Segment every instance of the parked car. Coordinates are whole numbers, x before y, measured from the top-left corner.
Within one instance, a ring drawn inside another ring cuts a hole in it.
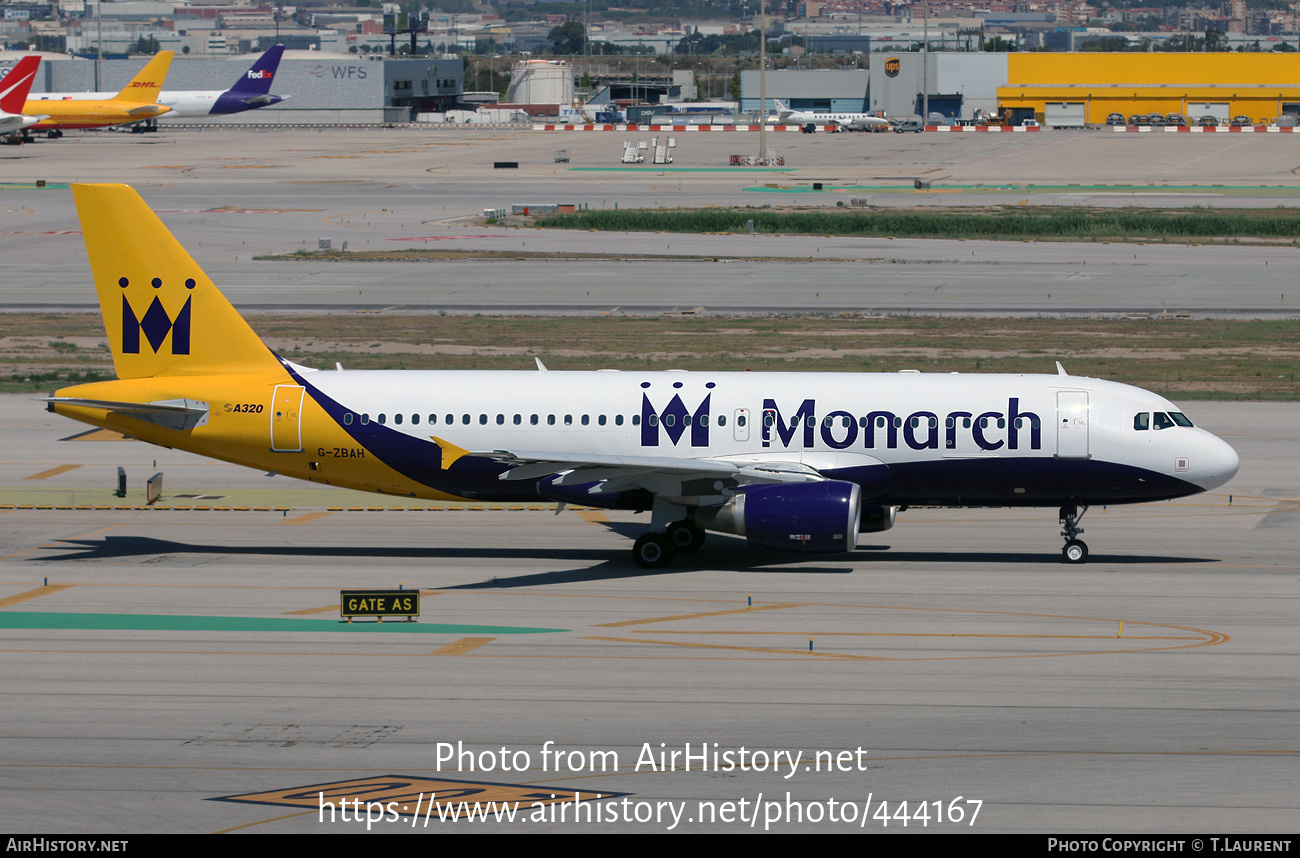
[[[1143,126],[1149,124],[1147,115],[1137,114],[1135,115],[1131,115],[1128,120],[1128,125],[1133,126]]]
[[[919,133],[924,129],[919,119],[908,119],[901,121],[894,125],[893,131],[897,133],[901,133],[914,132]]]
[[[1165,119],[1163,115],[1159,113],[1153,113],[1147,116],[1147,123],[1152,126],[1163,126],[1165,123]]]
[[[1124,115],[1120,113],[1110,113],[1106,119],[1106,125],[1111,126],[1121,126],[1126,124]]]
[[[815,133],[817,129],[815,123],[809,122],[800,127],[801,132],[806,134],[810,134]]]
[[[1031,128],[1039,128],[1040,125],[1036,119],[1026,119],[1021,122],[1022,127]]]
[[[1252,119],[1245,115],[1237,115],[1232,118],[1231,123],[1231,127],[1248,127],[1253,125]]]
[[[1184,115],[1173,113],[1167,115],[1165,118],[1166,125],[1183,127],[1187,124]]]
[[[1217,117],[1212,115],[1204,115],[1197,120],[1197,125],[1203,127],[1216,127],[1219,125],[1219,121]]]

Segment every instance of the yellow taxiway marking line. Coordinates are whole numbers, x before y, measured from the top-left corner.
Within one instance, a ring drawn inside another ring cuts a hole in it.
[[[1054,634],[1008,634],[962,633],[846,632],[751,631],[723,630],[655,630],[647,629],[640,633],[651,634],[780,636],[814,637],[818,638],[837,637],[879,637],[1011,639],[1082,640],[1100,640],[1117,639],[1117,634],[1086,635]],[[1181,636],[1151,635],[1147,636],[1125,635],[1121,640],[1151,640],[1198,641],[1207,639],[1201,636]]]
[[[798,603],[789,603],[787,604],[776,604],[750,608],[743,608],[721,611],[678,615],[654,618],[622,621],[613,623],[599,624],[595,627],[613,628],[663,622],[740,614],[755,613],[760,611],[777,610],[803,606]]]
[[[589,636],[581,639],[598,641],[636,643],[706,649],[799,656],[812,656],[837,659],[876,661],[885,661],[904,660],[878,656],[870,656],[828,652],[758,647],[749,647],[694,643],[675,641],[648,641],[631,638],[622,638],[598,636]]]
[[[46,595],[72,588],[76,584],[54,584],[41,587],[8,597],[0,600],[0,608],[7,608]]]
[[[32,480],[40,480],[56,476],[73,470],[80,467],[80,464],[64,464],[26,477],[23,479]]]
[[[598,510],[589,510],[576,513],[580,518],[591,524],[599,524],[608,523],[612,520],[603,512]]]
[[[302,609],[284,612],[285,615],[310,615],[331,612],[336,612],[340,610],[341,606],[337,604],[327,606]]]
[[[438,656],[453,656],[465,654],[496,639],[491,637],[466,637],[444,646],[430,654]]]
[[[281,521],[280,525],[297,525],[306,524],[334,514],[329,511],[320,511],[318,512],[312,512],[297,516],[291,519],[285,519]]]

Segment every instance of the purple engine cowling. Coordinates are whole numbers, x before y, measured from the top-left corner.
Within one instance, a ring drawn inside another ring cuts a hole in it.
[[[825,554],[850,552],[857,546],[857,535],[862,515],[859,485],[844,481],[824,481],[811,483],[784,483],[745,487],[716,510],[699,510],[695,524],[706,529],[744,536],[750,545],[793,553]]]

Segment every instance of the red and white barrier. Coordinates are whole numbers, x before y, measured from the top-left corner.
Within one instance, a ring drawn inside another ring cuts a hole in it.
[[[737,131],[756,132],[760,130],[760,125],[654,125],[620,124],[546,124],[533,124],[532,131],[607,131],[630,132],[642,131],[657,132],[718,132]],[[768,131],[785,132],[796,132],[800,130],[799,126],[791,125],[768,126]]]

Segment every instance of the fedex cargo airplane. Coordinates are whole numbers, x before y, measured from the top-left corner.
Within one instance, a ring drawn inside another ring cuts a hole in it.
[[[887,530],[902,507],[1059,506],[1066,562],[1082,562],[1088,557],[1078,520],[1089,505],[1133,503],[1183,497],[1223,485],[1238,471],[1238,456],[1225,442],[1197,427],[1167,399],[1132,386],[1058,373],[1054,375],[646,372],[634,371],[548,372],[539,360],[537,371],[322,371],[293,363],[268,349],[136,193],[122,184],[72,186],[118,379],[59,389],[47,399],[49,411],[154,443],[311,481],[409,498],[558,502],[652,512],[650,527],[633,545],[636,563],[651,569],[700,547],[708,530],[741,535],[753,546],[805,554],[849,552],[861,533]]]
[[[171,109],[158,119],[163,122],[184,121],[229,115],[275,104],[284,100],[283,96],[271,95],[270,89],[285,47],[277,44],[260,55],[252,66],[227,90],[205,91],[160,91],[157,103]],[[107,98],[112,94],[96,93],[49,93],[35,96],[41,100],[70,101]]]

